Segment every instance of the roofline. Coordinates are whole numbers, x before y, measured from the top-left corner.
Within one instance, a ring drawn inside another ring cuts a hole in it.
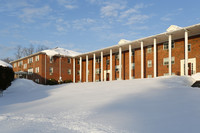
[[[115,44],[115,45],[100,49],[89,52],[83,53],[78,55],[72,56],[62,56],[61,54],[60,56],[65,57],[69,57],[73,58],[74,56],[74,58],[84,56],[82,55],[87,55],[92,54],[97,52],[101,52],[108,49],[111,49],[123,46],[134,43],[136,43],[146,40],[146,39],[155,38],[158,36],[169,35],[179,31],[185,30],[185,31],[190,29],[196,26],[200,26],[200,23],[186,27],[184,27],[180,29],[173,31],[168,32],[164,32],[159,34],[154,35],[142,38],[128,42],[118,45],[120,44]],[[40,54],[47,54],[41,51],[39,52],[38,52],[34,54],[32,54],[28,56],[18,59],[14,61],[9,62],[12,63],[28,58],[32,56],[34,56]],[[55,56],[59,56],[59,55],[55,55]]]
[[[123,44],[116,44],[112,46],[96,50],[89,52],[84,53],[76,56],[74,57],[79,57],[85,55],[94,54],[92,53],[100,52],[105,50],[114,48],[123,46],[134,43],[140,42],[146,40],[146,39],[155,38],[158,36],[164,35],[168,35],[182,30],[189,30],[189,29],[194,27],[196,26],[200,26],[200,23],[190,26],[186,27],[182,27],[182,28],[177,30],[168,32],[164,32],[159,34],[154,35],[142,38],[128,42],[127,42]]]

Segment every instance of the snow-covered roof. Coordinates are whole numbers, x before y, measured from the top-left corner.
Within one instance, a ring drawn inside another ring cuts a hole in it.
[[[124,44],[130,42],[131,42],[131,41],[123,39],[121,39],[118,43],[118,45]]]
[[[168,32],[175,31],[183,28],[176,25],[172,25],[166,30]]]
[[[51,49],[47,50],[44,50],[40,52],[45,53],[49,56],[57,56],[55,55],[64,56],[70,56],[71,57],[76,56],[80,54],[82,53],[80,53],[66,49],[62,48],[57,48],[59,47]]]
[[[11,67],[11,68],[13,67],[9,64],[1,60],[0,61],[0,66],[7,67]]]

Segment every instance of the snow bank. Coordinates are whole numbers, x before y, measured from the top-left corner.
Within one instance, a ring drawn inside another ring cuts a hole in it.
[[[45,50],[41,51],[41,52],[45,53],[49,56],[61,55],[62,56],[72,56],[70,57],[76,56],[80,54],[82,53],[80,53],[66,49],[62,48],[53,48],[55,49]]]
[[[7,67],[11,67],[12,69],[12,65],[9,64],[1,60],[0,61],[0,66]]]
[[[139,79],[123,81],[115,81],[109,82],[65,84],[53,86],[49,86],[37,85],[31,81],[19,79],[13,82],[12,86],[7,89],[4,96],[0,98],[0,126],[1,132],[8,133],[21,133],[34,132],[47,133],[62,132],[73,133],[77,132],[84,133],[146,133],[177,133],[200,132],[200,117],[199,113],[200,105],[200,89],[190,87],[190,77],[184,77],[175,76],[171,77],[166,77],[151,79]]]
[[[193,74],[191,77],[196,81],[200,81],[200,73],[195,73],[197,74]]]

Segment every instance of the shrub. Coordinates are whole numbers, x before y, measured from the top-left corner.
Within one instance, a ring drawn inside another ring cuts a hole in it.
[[[58,83],[58,81],[54,79],[50,79],[48,80],[47,81],[47,85],[57,85]]]
[[[6,88],[10,86],[12,81],[14,80],[14,72],[12,68],[8,67],[6,67],[0,66],[0,92],[4,90],[6,90]]]
[[[71,83],[73,81],[71,80],[66,80],[62,83]]]

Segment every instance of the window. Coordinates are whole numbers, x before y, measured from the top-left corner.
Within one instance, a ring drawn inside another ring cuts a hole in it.
[[[163,65],[168,65],[169,63],[169,58],[163,58]],[[171,64],[174,64],[175,62],[175,57],[172,57],[171,62]]]
[[[27,64],[24,64],[24,69],[27,69]]]
[[[78,70],[77,73],[78,76],[80,74],[80,70]]]
[[[96,74],[100,74],[101,73],[101,69],[99,68],[98,67],[95,71]]]
[[[133,48],[132,52],[132,56],[136,55],[135,54],[135,50]]]
[[[118,72],[120,68],[120,66],[118,65],[115,66],[115,71]]]
[[[14,68],[18,67],[17,66],[17,63],[14,63]]]
[[[100,58],[96,58],[96,63],[99,63],[101,61]]]
[[[29,68],[28,70],[28,74],[33,74],[33,68]]]
[[[77,64],[79,65],[80,64],[80,60],[77,60]]]
[[[168,50],[168,42],[164,42],[166,43],[163,43],[163,48],[164,50]],[[170,47],[174,48],[175,46],[175,44],[173,40],[172,42],[172,46]]]
[[[71,58],[68,58],[68,63],[71,64]]]
[[[191,44],[188,44],[188,52],[192,51],[191,50]]]
[[[33,62],[33,57],[32,57],[28,59],[28,62],[29,64]]]
[[[108,58],[106,61],[106,65],[109,65],[110,61]]]
[[[119,60],[119,53],[115,55],[115,59]]]
[[[147,78],[152,78],[152,75],[148,75]]]
[[[132,65],[132,69],[135,69],[135,63],[130,64]]]
[[[71,75],[71,69],[68,69],[68,74]]]
[[[39,73],[39,67],[36,67],[35,69],[35,73]]]
[[[147,62],[147,66],[150,67],[152,67],[152,60],[148,60]]]
[[[148,46],[147,49],[147,53],[152,53],[152,46]]]
[[[23,61],[19,61],[18,64],[18,66],[22,66],[23,65]]]
[[[50,56],[50,63],[54,62],[53,61],[53,58],[54,57]]]
[[[51,76],[53,73],[53,67],[50,67],[49,72]]]
[[[38,55],[36,56],[35,57],[35,61],[39,61],[39,55]]]

